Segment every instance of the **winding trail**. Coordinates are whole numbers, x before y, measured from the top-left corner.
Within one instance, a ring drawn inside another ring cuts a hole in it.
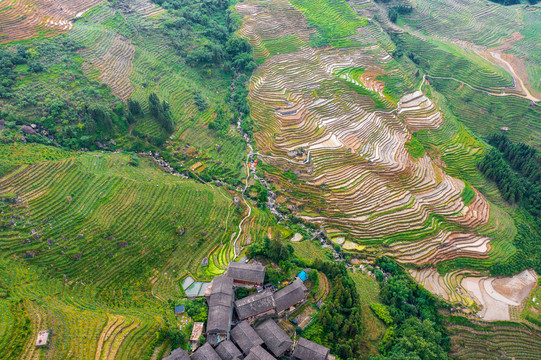
[[[242,225],[251,215],[252,209],[250,205],[246,199],[244,195],[248,187],[248,183],[250,175],[249,160],[253,153],[252,154],[253,149],[250,143],[248,141],[248,146],[250,150],[248,154],[246,160],[245,165],[247,172],[247,176],[246,176],[244,189],[242,190],[241,195],[244,202],[248,208],[248,213],[241,221],[238,226],[239,230],[237,235],[233,243],[233,246],[235,255],[233,259],[234,260],[240,255],[240,251],[237,246],[238,244],[238,240],[242,233]]]
[[[423,80],[422,85],[427,77],[430,78],[437,79],[452,80],[460,83],[465,85],[471,89],[473,90],[482,92],[492,96],[502,97],[507,96],[511,96],[530,100],[533,105],[541,107],[541,104],[536,102],[532,100],[526,96],[517,94],[512,94],[506,93],[502,91],[502,93],[497,93],[491,92],[481,89],[474,87],[463,81],[450,77],[441,77],[428,75],[424,74],[426,75],[423,75]]]

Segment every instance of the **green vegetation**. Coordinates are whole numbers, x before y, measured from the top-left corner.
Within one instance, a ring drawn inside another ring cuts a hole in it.
[[[3,297],[0,292],[0,323],[1,327],[0,334],[0,358],[10,358],[15,359],[21,357],[25,346],[31,335],[31,322],[24,303],[22,299],[11,298],[4,290]],[[17,336],[10,338],[9,334],[17,334]]]
[[[196,322],[205,322],[208,317],[208,307],[205,299],[195,299],[197,300],[185,302],[186,310],[187,314]]]
[[[404,32],[403,34],[393,34],[392,39],[396,46],[394,56],[399,57],[405,54],[427,74],[436,77],[453,78],[466,83],[478,89],[490,89],[499,87],[512,86],[513,81],[510,75],[502,69],[494,65],[477,55],[470,53],[459,47],[448,43],[434,41],[423,41],[417,37]]]
[[[384,75],[377,75],[376,79],[385,83],[384,87],[383,94],[390,100],[394,103],[397,103],[401,96],[413,90],[410,82],[405,78],[401,76],[395,75],[390,75],[386,74]]]
[[[76,149],[120,148],[135,151],[158,151],[178,170],[188,169],[199,162],[203,165],[197,175],[208,181],[218,178],[236,186],[241,179],[242,157],[237,156],[245,150],[245,141],[231,125],[240,121],[244,132],[251,132],[246,88],[248,77],[255,66],[250,45],[245,40],[233,36],[239,23],[231,11],[229,1],[172,1],[162,4],[170,10],[159,17],[143,17],[131,8],[133,4],[122,0],[117,3],[105,3],[91,10],[75,23],[73,31],[50,39],[35,39],[11,48],[0,47],[0,65],[3,69],[0,111],[0,119],[5,119],[5,128],[0,134],[3,143],[20,139],[22,125],[37,124],[36,128],[25,134],[25,141]],[[123,104],[115,95],[130,100]]]
[[[370,276],[358,273],[350,273],[350,276],[353,280],[356,286],[360,299],[360,304],[362,312],[363,326],[363,344],[366,344],[367,350],[362,358],[366,359],[372,356],[379,354],[379,345],[385,333],[385,325],[375,314],[371,308],[371,304],[380,303],[380,288],[378,282]]]
[[[378,259],[376,263],[388,276],[384,281],[380,282],[382,303],[388,307],[388,311],[392,317],[392,325],[387,330],[380,346],[383,356],[378,356],[377,359],[448,359],[449,340],[445,333],[441,317],[438,313],[439,302],[426,290],[417,285],[397,264],[387,258],[383,257]]]
[[[358,358],[362,353],[364,349],[363,332],[363,319],[357,290],[354,283],[345,267],[342,263],[338,263],[316,259],[311,266],[326,275],[332,286],[330,294],[314,321],[303,331],[303,336],[311,340],[329,347],[333,354],[337,354],[340,358],[347,359]]]
[[[514,84],[511,76],[470,49],[446,40],[447,32],[461,42],[493,47],[519,32],[507,51],[523,59],[534,89],[539,89],[539,11],[489,5],[484,2],[439,0],[410,4],[384,0],[390,21],[416,31],[400,32],[377,16],[381,9],[373,4],[333,0],[293,0],[289,3],[263,2],[239,4],[247,14],[257,5],[266,27],[240,30],[241,18],[234,10],[235,0],[153,0],[154,4],[140,1],[119,0],[104,2],[73,20],[73,29],[46,40],[44,36],[0,46],[0,358],[159,359],[167,349],[185,345],[193,321],[205,321],[209,311],[203,299],[188,303],[179,282],[189,275],[202,282],[222,273],[231,259],[249,242],[245,255],[271,259],[266,280],[279,287],[310,266],[308,285],[313,286],[307,307],[317,314],[305,329],[298,327],[296,333],[330,347],[339,359],[447,359],[449,344],[437,300],[419,286],[394,262],[380,257],[374,278],[348,270],[316,242],[285,243],[282,239],[300,232],[307,240],[316,226],[303,220],[318,217],[332,236],[367,244],[383,244],[385,252],[398,241],[411,241],[412,248],[442,231],[471,232],[492,238],[488,259],[462,258],[437,263],[439,272],[468,269],[506,276],[530,267],[541,273],[539,159],[540,107],[519,96],[493,96]],[[437,166],[396,171],[400,166],[389,167],[385,152],[396,148],[395,134],[408,138],[410,133],[393,115],[398,100],[419,88],[425,73],[426,80],[420,88],[443,111],[444,123],[436,129],[417,131],[405,145],[415,164],[425,164],[429,155]],[[246,134],[255,140],[252,150],[267,154],[283,145],[291,150],[311,149],[310,166],[288,164],[286,172],[279,156],[260,167],[259,176],[267,175],[274,193],[287,198],[278,207],[288,217],[277,226],[266,206],[269,190],[259,182],[248,182],[246,195],[252,214],[244,220],[238,243],[239,222],[248,213],[243,204],[235,207],[232,199],[245,184]],[[471,205],[478,188],[489,202],[487,221],[474,228],[449,219],[441,203],[423,205],[423,214],[411,211],[419,198],[417,184],[442,183],[441,170],[466,182],[461,195],[451,186],[441,186],[450,203]],[[447,322],[456,346],[464,329],[491,330],[505,340],[512,331],[533,332],[529,325],[479,324],[452,317]],[[269,120],[281,107],[302,105],[302,121],[276,124]],[[391,209],[387,202],[371,214],[351,205],[381,194],[401,205]],[[54,328],[49,350],[36,349],[31,343],[39,329]],[[490,342],[484,350],[468,334],[463,341],[479,359],[500,348]],[[513,351],[506,341],[501,347],[518,358],[528,358],[535,352],[520,345]],[[259,63],[278,54],[289,54],[266,62],[247,87],[256,65],[250,43],[255,45]],[[303,14],[314,31],[293,32]],[[539,326],[536,303],[523,316]],[[186,315],[173,317],[173,305],[186,304]],[[435,174],[427,183],[408,175],[431,172]],[[312,149],[310,139],[324,133],[319,149]],[[327,152],[325,143],[336,143],[336,135],[344,146]],[[308,135],[303,141],[285,134],[296,125],[295,135]],[[413,193],[406,202],[398,199],[401,191]],[[326,296],[327,300],[317,313],[315,303]],[[375,74],[366,87],[360,77]],[[393,220],[395,211],[406,214],[403,219]],[[502,129],[510,138],[491,135]],[[464,3],[476,10],[464,14]],[[306,46],[322,47],[311,52]],[[346,220],[355,216],[355,226]]]
[[[414,134],[413,134],[411,138],[405,145],[407,150],[408,150],[409,154],[415,158],[419,158],[423,156],[425,151],[424,152],[424,147]]]
[[[490,271],[492,275],[499,276],[505,275],[510,276],[515,274],[525,269],[529,269],[533,268],[537,272],[541,272],[541,255],[538,250],[541,245],[541,223],[539,217],[535,217],[520,208],[514,218],[517,229],[517,234],[512,244],[518,249],[510,258],[503,262],[497,263],[491,266]]]
[[[396,5],[390,7],[388,13],[389,19],[394,23],[396,23],[399,15],[404,15],[409,14],[412,12],[413,8],[412,6],[406,5]]]
[[[16,170],[0,179],[0,230],[2,234],[0,270],[0,343],[7,343],[8,339],[15,338],[8,346],[0,346],[2,357],[14,358],[32,343],[38,329],[54,328],[53,342],[48,354],[55,358],[66,358],[70,352],[79,359],[94,359],[95,353],[114,351],[118,359],[138,358],[149,359],[156,348],[166,343],[174,346],[184,344],[190,328],[180,329],[166,301],[178,302],[184,294],[178,283],[188,271],[199,279],[204,279],[206,273],[200,265],[203,258],[208,256],[210,264],[228,263],[231,255],[230,239],[242,214],[234,207],[232,198],[222,189],[163,173],[151,157],[126,153],[76,153],[42,145],[13,143],[0,145],[0,163],[10,160]],[[206,306],[200,301],[187,306],[187,312],[196,320],[204,320]],[[246,229],[256,239],[268,225],[260,224],[257,212]],[[109,332],[113,335],[111,340],[99,336]],[[219,253],[220,263],[214,256]]]
[[[295,252],[296,256],[297,256],[307,262],[311,262],[317,259],[328,259],[332,257],[332,253],[327,249],[322,248],[317,242],[305,241],[299,242],[291,242],[291,246],[292,246]]]
[[[364,72],[364,68],[352,68],[350,69],[343,69],[336,73],[340,78],[344,79],[344,83],[351,89],[361,95],[370,97],[374,103],[374,109],[387,109],[390,107],[390,103],[386,99],[382,99],[382,97],[375,91],[371,91],[360,85],[359,76]]]
[[[465,187],[462,193],[462,198],[465,205],[468,206],[475,197],[475,193],[473,189],[470,184],[466,182],[465,185]]]
[[[302,46],[307,44],[302,41],[295,35],[287,35],[282,37],[270,39],[265,39],[264,44],[268,51],[271,56],[279,54],[284,54],[298,51]]]
[[[149,159],[141,159],[138,166],[129,165],[129,155],[93,155],[89,154],[70,159],[25,166],[0,181],[0,193],[12,192],[23,198],[32,191],[41,194],[28,201],[27,220],[10,225],[10,221],[21,215],[23,208],[2,203],[2,226],[4,231],[10,229],[9,235],[3,238],[2,252],[24,257],[31,264],[40,267],[55,264],[48,270],[51,276],[94,284],[103,290],[103,300],[113,303],[128,303],[140,291],[146,291],[150,288],[149,278],[154,270],[162,267],[167,259],[190,248],[191,257],[177,256],[177,272],[179,276],[189,269],[193,272],[202,258],[221,241],[227,243],[239,215],[233,211],[232,199],[219,189],[198,185],[171,175],[164,176]],[[111,290],[117,288],[125,288],[128,283],[131,290],[110,298]],[[182,236],[177,235],[177,228],[185,229]],[[178,293],[179,289],[171,288],[167,292]]]
[[[532,293],[529,300],[527,301],[526,306],[524,310],[523,315],[527,320],[538,326],[541,326],[541,287],[538,286]]]
[[[541,141],[541,107],[532,106],[528,100],[512,96],[497,96],[489,95],[483,92],[474,90],[463,84],[452,80],[436,79],[429,79],[436,90],[446,97],[451,111],[457,115],[458,120],[466,125],[479,136],[488,137],[506,127],[505,135],[515,142],[522,142],[538,148]]]
[[[126,121],[123,115],[121,101],[113,96],[108,88],[87,78],[81,70],[82,59],[76,52],[81,48],[76,42],[63,36],[37,41],[31,45],[16,45],[16,52],[0,47],[0,67],[2,67],[2,86],[0,90],[0,98],[4,100],[0,106],[0,118],[6,118],[6,129],[0,136],[5,141],[15,141],[21,134],[21,126],[38,124],[41,128],[24,132],[26,141],[47,144],[57,144],[69,148],[96,148],[95,142],[105,140],[118,135],[127,129]],[[32,67],[23,67],[19,64],[28,64],[41,67],[39,71],[31,71]],[[39,129],[45,130],[49,136],[43,136]],[[53,141],[50,135],[54,135]]]
[[[488,141],[497,148],[491,150],[478,166],[488,179],[495,181],[504,198],[512,204],[518,203],[525,207],[531,214],[538,217],[541,213],[541,158],[534,147],[530,147],[522,143],[516,144],[511,143],[505,136],[493,136]]]
[[[321,46],[329,44],[336,47],[346,47],[355,44],[348,37],[355,34],[358,27],[367,25],[367,21],[359,17],[347,3],[345,0],[292,0],[291,3],[306,15],[308,23],[316,29],[316,33],[311,40],[311,46]]]
[[[390,325],[393,323],[393,319],[390,314],[389,310],[385,305],[378,303],[370,303],[370,307],[374,312],[379,319],[385,323],[385,324]]]
[[[262,209],[265,208],[266,204],[268,200],[268,191],[260,182],[256,182],[256,183],[247,188],[247,193],[249,197],[257,202],[258,207]]]

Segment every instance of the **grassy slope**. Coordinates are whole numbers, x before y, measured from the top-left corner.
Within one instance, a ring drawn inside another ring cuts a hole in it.
[[[310,25],[316,28],[317,33],[312,39],[313,45],[322,45],[327,43],[337,47],[346,47],[355,44],[348,37],[355,34],[358,27],[366,25],[366,21],[358,16],[345,1],[317,0],[291,0],[292,5],[304,13]]]
[[[531,84],[537,91],[541,93],[541,81],[539,75],[541,68],[540,62],[541,56],[541,50],[536,45],[541,24],[541,10],[538,5],[534,7],[514,6],[502,6],[496,3],[473,0],[468,0],[457,3],[451,0],[412,0],[415,10],[411,15],[401,17],[402,23],[426,36],[455,40],[461,40],[488,47],[498,45],[504,39],[510,38],[517,31],[523,38],[511,44],[509,52],[515,54],[524,60]],[[454,29],[450,33],[449,29]]]
[[[385,326],[382,321],[377,318],[373,311],[369,307],[370,303],[379,302],[379,285],[375,279],[367,275],[356,273],[349,274],[354,281],[360,297],[361,303],[363,320],[365,339],[368,349],[367,353],[371,355],[376,355],[378,352],[377,348],[385,332]]]
[[[469,0],[459,3],[447,0],[413,0],[414,10],[410,15],[400,16],[400,25],[411,33],[404,35],[400,35],[405,53],[412,53],[421,58],[419,66],[427,75],[454,78],[467,84],[451,80],[429,79],[442,94],[446,96],[452,110],[460,121],[464,123],[477,135],[484,136],[499,131],[501,127],[508,127],[510,139],[538,146],[540,133],[539,114],[539,107],[531,107],[529,100],[512,97],[499,97],[491,96],[483,92],[470,89],[467,85],[480,89],[495,89],[512,85],[511,77],[507,72],[483,59],[472,50],[464,47],[468,44],[491,47],[500,45],[514,34],[518,34],[517,40],[510,43],[510,48],[503,52],[512,53],[524,60],[530,81],[535,89],[539,91],[539,77],[541,54],[538,46],[534,46],[541,22],[541,8],[506,7],[496,4]],[[456,41],[461,41],[461,46],[457,45]]]

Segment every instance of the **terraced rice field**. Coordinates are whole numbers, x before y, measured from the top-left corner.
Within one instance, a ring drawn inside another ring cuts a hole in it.
[[[451,323],[447,326],[451,340],[451,351],[450,356],[455,359],[499,359],[503,358],[520,359],[538,359],[541,352],[541,336],[538,330],[528,325],[522,323],[502,322],[489,323],[476,321],[470,322],[463,318],[459,318],[455,317]]]
[[[44,146],[11,144],[0,146],[0,159],[10,158],[15,166],[0,181],[0,198],[7,194],[17,195],[17,203],[0,202],[0,226],[4,229],[0,245],[0,310],[0,345],[14,337],[21,339],[12,346],[2,346],[2,357],[32,359],[119,359],[142,358],[154,342],[156,332],[163,327],[167,300],[182,297],[181,281],[189,273],[201,281],[221,273],[235,254],[230,241],[237,232],[241,212],[237,212],[230,195],[224,189],[198,183],[165,173],[157,168],[153,159],[141,157],[138,166],[129,165],[131,155],[107,153],[80,153],[57,151],[44,151]],[[268,229],[271,220],[256,211],[245,223],[239,245],[248,243]],[[33,343],[38,331],[47,328],[54,329],[49,349],[37,349]],[[209,258],[209,266],[201,266],[202,258]]]
[[[73,26],[73,21],[81,16],[88,10],[102,2],[102,0],[53,0],[49,1],[27,0],[5,0],[0,3],[0,43],[27,39],[42,34],[46,36],[50,36],[70,30]]]
[[[503,320],[510,320],[514,317],[512,313],[517,308],[521,307],[537,284],[537,276],[533,270],[526,270],[512,277],[493,278],[487,277],[479,277],[479,274],[469,274],[464,271],[453,271],[442,276],[434,268],[427,268],[420,270],[409,270],[412,277],[421,285],[434,294],[452,304],[458,304],[468,307],[472,307],[478,310],[477,315],[485,321]]]
[[[141,358],[146,348],[151,344],[155,337],[154,333],[163,325],[162,320],[150,314],[161,312],[163,308],[141,297],[136,297],[126,306],[114,306],[100,300],[95,288],[81,282],[69,285],[60,280],[49,278],[42,272],[26,265],[23,260],[3,259],[0,264],[0,282],[9,289],[9,297],[5,300],[0,298],[0,307],[7,310],[2,312],[0,322],[3,326],[0,335],[0,343],[4,344],[18,338],[14,344],[19,346],[1,346],[2,358],[11,359],[57,359],[72,358],[92,360],[99,359],[118,359]],[[34,346],[38,330],[53,329],[48,350],[37,348]],[[28,318],[28,335],[24,337],[25,331],[14,320],[25,321],[20,312],[14,312],[13,304],[19,304]]]
[[[492,230],[505,226],[491,218],[490,203],[477,191],[474,200],[466,207],[461,196],[465,183],[449,175],[437,157],[424,151],[421,156],[413,157],[406,147],[414,132],[446,132],[445,139],[454,139],[447,145],[439,141],[437,152],[454,157],[461,153],[474,164],[475,154],[483,149],[472,149],[452,119],[448,120],[452,126],[444,124],[447,120],[434,101],[416,89],[416,81],[394,61],[375,37],[371,45],[343,49],[302,47],[298,51],[269,57],[254,73],[250,89],[252,116],[258,129],[255,138],[265,161],[274,166],[268,174],[281,193],[296,203],[298,215],[307,221],[319,223],[333,236],[345,236],[347,241],[374,246],[385,244],[387,252],[402,262],[421,263],[435,263],[460,258],[505,258],[507,254],[497,252],[489,237],[479,235],[476,229],[486,226]],[[308,30],[300,29],[301,22],[293,29],[284,27],[293,10],[285,14],[274,9],[288,7],[287,1],[281,0],[268,7],[264,1],[250,1],[237,5],[237,11],[244,16],[245,27],[239,32],[257,46],[257,41],[283,36],[284,31],[294,31],[299,37]],[[365,79],[366,84],[359,84],[360,75],[339,77],[345,69],[360,69],[370,74],[381,74]],[[391,111],[375,110],[374,94],[395,108]],[[367,89],[371,86],[371,94],[357,90],[346,83],[353,81]],[[300,175],[293,184],[284,174],[288,169]],[[394,93],[390,93],[385,83],[392,83]],[[303,16],[300,10],[295,16]]]
[[[142,158],[140,168],[128,165],[129,157],[120,155],[84,155],[73,158],[24,166],[1,179],[0,194],[15,193],[22,200],[10,216],[18,216],[12,231],[4,237],[0,247],[4,253],[27,257],[30,264],[49,268],[52,273],[66,282],[84,281],[105,288],[123,288],[128,284],[134,284],[138,287],[150,286],[152,271],[164,269],[152,282],[153,290],[158,296],[163,290],[170,294],[180,293],[178,279],[188,270],[196,272],[202,259],[219,243],[229,244],[229,238],[235,229],[238,216],[233,210],[232,199],[222,190],[195,184],[171,175],[164,175],[153,165],[153,161]],[[179,229],[185,229],[182,236],[177,235]]]
[[[316,259],[322,259],[320,260],[328,259],[328,254],[331,254],[330,250],[322,248],[320,245],[309,241],[303,241],[301,242],[292,242],[290,243],[293,247],[297,256],[308,261],[312,261]]]
[[[123,100],[130,98],[139,101],[147,115],[139,120],[132,128],[133,131],[148,136],[163,138],[167,135],[156,120],[148,114],[148,98],[151,93],[156,93],[161,101],[168,102],[177,129],[168,142],[168,151],[177,158],[183,158],[184,166],[189,167],[199,162],[209,171],[215,171],[234,178],[239,177],[242,170],[244,156],[238,155],[245,152],[246,143],[236,129],[231,128],[229,132],[220,134],[207,128],[208,124],[216,114],[216,108],[225,107],[225,91],[228,86],[227,80],[219,71],[214,71],[210,77],[186,66],[180,66],[178,62],[179,55],[169,44],[169,39],[159,30],[167,16],[161,9],[144,5],[144,1],[129,2],[121,1],[115,8],[105,3],[94,8],[83,16],[83,20],[75,23],[73,29],[66,35],[82,47],[79,53],[85,62],[81,65],[85,74],[92,79],[106,83],[111,89],[112,93]],[[201,112],[194,103],[194,91],[200,92],[210,106]]]
[[[90,60],[92,66],[100,71],[99,80],[109,86],[113,94],[121,99],[125,100],[130,97],[134,90],[129,78],[132,71],[132,62],[135,49],[131,42],[131,40],[121,35],[107,29],[104,29],[102,37],[90,47],[86,48],[81,51],[81,55],[85,58]],[[90,69],[86,72],[91,73]],[[88,65],[84,67],[88,69]]]
[[[541,59],[541,50],[535,44],[538,39],[541,21],[541,11],[539,7],[527,6],[510,7],[488,2],[469,0],[458,2],[450,0],[414,0],[410,2],[415,10],[409,15],[401,17],[403,26],[415,31],[422,37],[429,37],[446,41],[462,47],[471,53],[476,53],[489,59],[501,66],[507,64],[497,59],[503,57],[512,67],[531,93],[539,99],[541,92],[541,87],[539,59]]]
[[[304,13],[310,25],[316,28],[318,37],[323,38],[320,40],[315,40],[314,43],[321,42],[321,46],[325,43],[329,43],[335,46],[350,46],[353,42],[348,37],[355,34],[357,28],[367,24],[367,21],[359,17],[347,3],[343,1],[317,0],[307,1],[309,0],[292,0],[291,4]]]
[[[436,89],[447,98],[453,112],[460,115],[460,120],[471,129],[475,130],[477,134],[487,137],[495,133],[504,132],[511,139],[518,142],[523,142],[533,146],[539,147],[541,143],[541,107],[532,107],[529,100],[516,97],[497,97],[473,90],[459,82],[431,79]],[[506,131],[500,130],[507,127]]]

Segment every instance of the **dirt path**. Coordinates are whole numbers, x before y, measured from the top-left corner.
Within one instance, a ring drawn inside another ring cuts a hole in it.
[[[471,50],[486,60],[510,73],[513,79],[514,85],[511,89],[513,89],[519,93],[515,94],[506,93],[502,88],[502,94],[494,93],[490,95],[501,96],[514,95],[528,99],[534,102],[541,102],[541,94],[534,90],[529,81],[523,60],[514,55],[504,52],[511,49],[511,45],[515,42],[522,40],[524,36],[518,32],[514,32],[510,38],[505,39],[501,45],[492,48],[488,48],[465,41],[450,41],[467,50]]]
[[[461,80],[455,79],[457,78],[447,77],[440,77],[436,76],[424,75],[424,77],[437,79],[452,80],[457,82],[461,84],[461,86],[465,85],[466,86],[473,90],[481,92],[493,96],[503,97],[501,96],[512,96],[522,98],[526,98],[530,99],[527,96],[518,94],[510,93],[506,93],[503,91],[500,93],[495,93],[480,89],[476,88]],[[537,100],[532,100],[532,104],[536,105],[537,106],[541,106],[540,101],[541,103],[541,99]]]

